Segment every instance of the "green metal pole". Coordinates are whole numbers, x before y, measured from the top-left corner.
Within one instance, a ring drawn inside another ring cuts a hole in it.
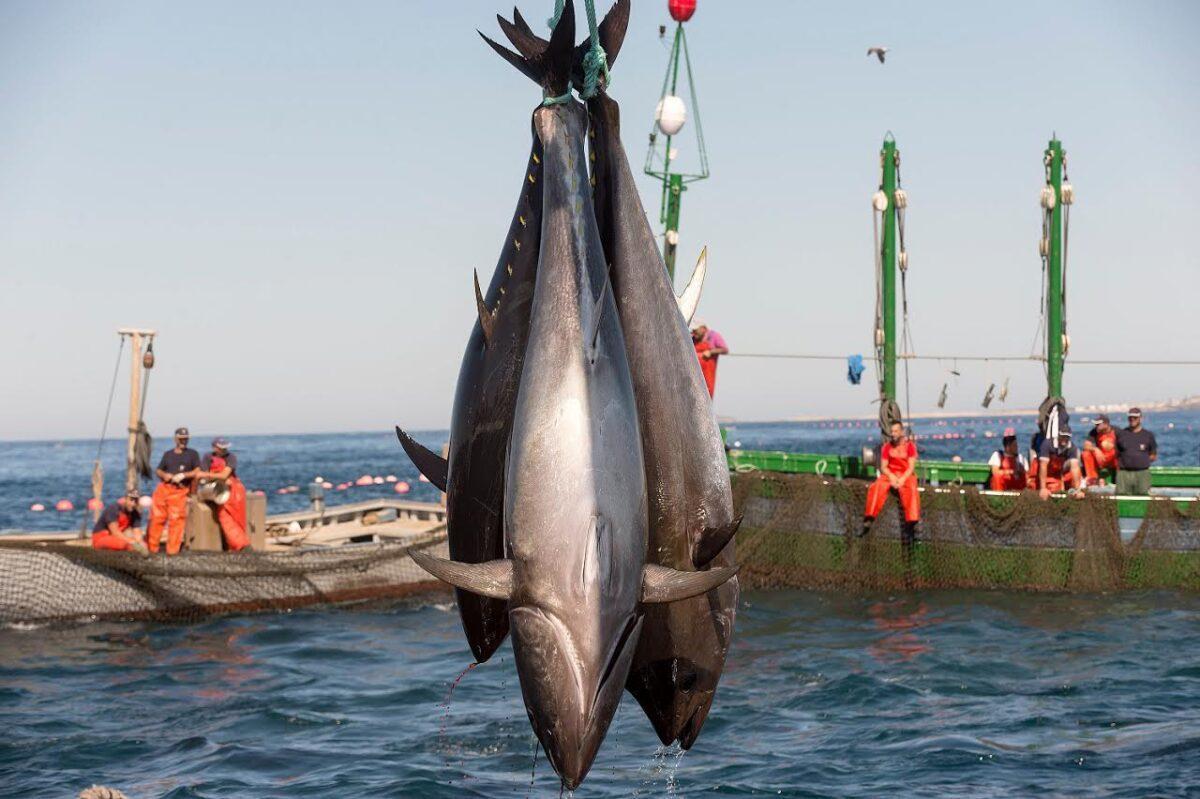
[[[660,212],[660,220],[665,226],[663,258],[672,282],[674,279],[681,196],[683,189],[682,175],[670,174],[672,137],[668,135],[665,142],[663,190]],[[682,48],[683,26],[680,21],[676,27],[670,58],[670,95],[676,95],[680,54]]]
[[[1060,141],[1053,139],[1049,143],[1045,155],[1049,162],[1050,182],[1054,192],[1055,201],[1051,216],[1048,265],[1047,320],[1048,395],[1052,397],[1063,397],[1062,379],[1064,364],[1063,335],[1062,223],[1062,180],[1064,152]]]
[[[675,273],[675,265],[680,215],[681,195],[685,189],[682,176],[677,174],[669,174],[666,221],[665,221],[666,233],[664,243],[664,262],[673,284]]]
[[[883,387],[884,399],[893,401],[897,400],[896,295],[896,207],[895,203],[897,150],[894,140],[889,135],[884,141],[881,153],[883,178],[882,189],[887,198],[887,207],[883,214],[882,273],[882,292],[884,344],[883,351]]]

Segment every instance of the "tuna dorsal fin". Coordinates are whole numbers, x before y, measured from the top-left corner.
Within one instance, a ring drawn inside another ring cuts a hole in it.
[[[677,304],[685,322],[690,325],[697,309],[706,275],[707,261],[707,245],[702,250],[688,284],[677,299]]]
[[[697,568],[702,568],[707,565],[728,545],[739,528],[743,517],[739,516],[727,525],[705,528],[692,543],[692,557],[693,565]]]
[[[478,278],[477,269],[474,272],[474,283],[475,295],[479,320],[484,336],[486,342],[490,345],[494,331],[495,319],[493,312],[488,310],[487,306],[482,294]]]
[[[723,584],[736,575],[739,567],[725,567],[703,571],[682,571],[655,564],[646,564],[644,568],[641,603],[658,603],[679,601],[703,594]]]
[[[421,474],[425,476],[430,482],[442,492],[446,492],[448,469],[448,463],[446,459],[428,449],[416,441],[398,426],[395,426],[396,434],[405,452]]]
[[[409,550],[409,555],[418,566],[435,577],[457,588],[490,598],[508,600],[513,592],[514,577],[513,561],[506,559],[499,559],[476,564],[465,563],[446,559],[435,556],[422,549]]]

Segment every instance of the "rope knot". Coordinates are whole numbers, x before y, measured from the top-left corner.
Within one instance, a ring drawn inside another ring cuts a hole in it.
[[[584,78],[584,86],[580,94],[585,100],[593,97],[600,91],[608,87],[610,80],[610,74],[607,56],[603,48],[599,46],[597,42],[593,39],[593,46],[588,49],[583,58]]]

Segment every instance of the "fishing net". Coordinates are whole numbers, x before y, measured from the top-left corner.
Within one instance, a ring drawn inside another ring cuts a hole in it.
[[[218,614],[291,609],[307,605],[399,597],[442,587],[410,559],[409,550],[425,548],[443,557],[448,557],[443,531],[406,543],[354,544],[338,547],[278,552],[188,552],[177,556],[155,555],[147,558],[131,553],[96,550],[84,545],[7,542],[0,543],[0,623],[35,623],[92,618],[115,619],[192,620]]]
[[[974,487],[927,488],[922,497],[922,518],[914,545],[904,545],[898,503],[892,495],[867,536],[859,537],[868,484],[859,480],[831,481],[816,476],[758,473],[736,474],[733,481],[735,507],[745,516],[737,540],[741,578],[748,587],[869,590],[916,588],[970,588],[1092,592],[1136,588],[1170,588],[1200,590],[1200,513],[1192,502],[1188,514],[1168,499],[1146,501],[1146,515],[1130,543],[1122,543],[1115,502],[1094,495],[1078,501],[1043,502],[1033,491],[1010,496],[984,494]]]

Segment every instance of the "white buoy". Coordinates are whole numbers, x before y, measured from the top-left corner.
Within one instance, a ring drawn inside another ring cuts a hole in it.
[[[30,506],[30,512],[41,512],[45,511],[45,505],[41,503],[35,503]]]
[[[673,95],[665,95],[656,106],[655,119],[661,132],[668,136],[674,136],[680,132],[687,119],[687,111],[686,106],[680,97]]]

